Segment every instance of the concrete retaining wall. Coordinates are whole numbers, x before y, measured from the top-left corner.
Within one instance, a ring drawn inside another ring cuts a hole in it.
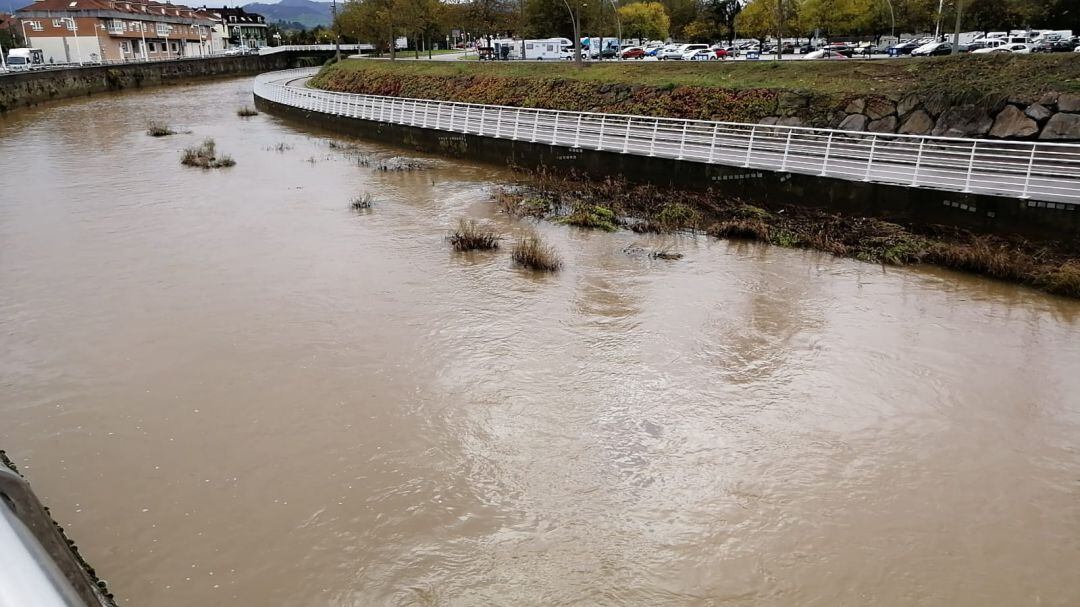
[[[88,95],[96,93],[157,85],[171,81],[210,77],[254,74],[304,65],[320,65],[331,53],[300,54],[293,51],[268,55],[254,55],[127,64],[106,66],[97,66],[15,73],[0,76],[0,113],[22,107],[32,106],[45,101]]]
[[[861,215],[880,217],[903,223],[929,223],[954,225],[982,231],[1024,235],[1041,238],[1074,238],[1080,235],[1080,210],[1074,205],[920,189],[866,182],[857,182],[813,176],[707,164],[477,136],[342,117],[302,110],[256,98],[256,106],[264,111],[337,132],[350,134],[416,150],[476,161],[529,168],[545,167],[562,172],[574,170],[596,177],[620,176],[628,180],[695,190],[711,189],[725,196],[735,196],[759,205],[795,203]]]

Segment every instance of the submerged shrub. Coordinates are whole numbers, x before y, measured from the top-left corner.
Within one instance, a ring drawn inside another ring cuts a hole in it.
[[[500,238],[493,227],[487,224],[483,224],[471,219],[459,219],[457,228],[451,232],[448,239],[455,250],[459,251],[480,250],[490,250],[498,248]]]
[[[535,234],[519,239],[513,248],[512,257],[515,263],[524,267],[537,271],[554,272],[561,268],[562,262],[553,248],[543,242],[539,235]]]
[[[589,229],[599,229],[611,232],[619,229],[615,223],[615,215],[613,211],[605,207],[597,205],[581,204],[577,204],[572,213],[560,219],[561,223]]]
[[[250,117],[258,115],[258,111],[254,108],[250,106],[245,105],[237,110],[237,116],[242,117]]]
[[[351,201],[350,205],[353,210],[365,210],[371,208],[373,202],[371,194],[366,192],[358,196],[354,197]]]
[[[147,123],[147,135],[154,137],[161,137],[176,134],[168,125],[158,121],[151,121]]]
[[[216,142],[211,138],[207,138],[197,147],[188,148],[184,150],[181,160],[181,164],[206,169],[235,166],[236,162],[230,156],[226,155],[217,156],[216,149]]]

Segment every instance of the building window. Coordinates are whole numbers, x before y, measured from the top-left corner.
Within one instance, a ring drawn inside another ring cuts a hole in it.
[[[41,21],[31,21],[29,22],[31,30],[36,32],[40,32],[44,30]]]
[[[147,42],[147,47],[149,52],[157,52],[156,47],[156,43],[152,41],[148,41],[150,42]]]
[[[52,22],[52,27],[54,28],[58,28],[62,27],[62,23],[60,19],[53,19]]]

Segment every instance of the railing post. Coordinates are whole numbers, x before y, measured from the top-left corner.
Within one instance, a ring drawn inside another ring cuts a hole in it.
[[[455,116],[457,107],[457,103],[451,104],[451,111],[449,119],[449,128],[445,129],[451,131],[451,132],[455,131]]]
[[[878,137],[877,135],[873,135],[871,141],[871,146],[863,181],[870,181],[871,171],[875,153],[876,144]]]
[[[503,109],[500,105],[497,115],[495,131],[496,137],[501,137],[501,128]]]
[[[717,142],[718,134],[719,124],[714,124],[710,147],[708,162],[715,163],[715,151]]]
[[[828,161],[832,142],[834,133],[830,132],[828,136],[827,143],[824,156],[822,162],[822,170],[820,174],[822,176],[826,176],[828,169]]]
[[[486,114],[487,112],[486,108],[480,108],[479,110],[481,115],[479,127],[478,134],[483,135],[484,125]]]
[[[921,138],[919,146],[911,185],[914,186],[918,184],[919,171],[921,164],[925,142],[925,138]]]
[[[554,115],[554,125],[551,143],[556,146],[558,139],[559,120],[562,114],[557,110]]]
[[[469,124],[470,118],[471,104],[466,105],[466,109],[463,128],[462,133],[468,133]]]
[[[751,133],[747,148],[745,159],[743,166],[748,168],[750,165],[750,161],[757,125],[752,125]]]
[[[580,113],[578,113],[577,126],[576,124],[575,136],[573,146],[574,148],[580,147],[580,138],[582,121],[583,115]]]
[[[424,110],[421,125],[422,128],[427,128],[428,122],[428,117],[430,113],[430,102],[424,102]]]
[[[789,155],[790,147],[793,130],[789,129],[786,137],[784,151],[782,159],[781,168],[781,172],[787,171],[786,170]]]
[[[514,126],[512,138],[514,140],[518,140],[519,136],[519,132],[520,118],[522,110],[519,108],[514,110]]]
[[[1024,185],[1021,198],[1025,199],[1029,197],[1029,188],[1037,146],[1037,144],[1033,143],[1031,145],[1031,151],[1028,162],[1025,177]]]
[[[385,99],[379,98],[379,122],[385,122],[384,116],[385,116],[386,103]]]
[[[977,148],[978,140],[974,140],[972,146],[971,153],[965,181],[964,192],[969,194],[972,175]]]
[[[654,120],[654,127],[652,131],[652,135],[650,143],[649,156],[655,156],[655,148],[658,130],[659,120],[658,118]]]
[[[606,115],[602,115],[596,149],[601,151],[603,148],[603,142],[604,130],[606,119]]]
[[[533,110],[533,132],[530,141],[535,143],[537,139],[539,126],[539,119],[541,114],[539,110]]]
[[[684,156],[685,148],[686,137],[688,125],[688,121],[684,119],[683,123],[683,127],[680,139],[680,143],[679,150],[676,160],[682,160]]]
[[[624,143],[622,151],[623,155],[624,154],[628,153],[628,148],[630,136],[631,128],[633,119],[628,116],[626,124],[626,130],[624,139]]]

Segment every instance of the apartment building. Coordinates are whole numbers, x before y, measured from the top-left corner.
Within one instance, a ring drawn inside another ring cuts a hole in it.
[[[215,18],[209,12],[167,2],[161,3],[148,0],[39,0],[15,12],[28,46],[42,49],[47,63],[87,63],[159,60],[211,55],[223,50],[223,41],[214,34]]]
[[[255,13],[250,13],[239,7],[232,8],[225,7],[221,8],[207,8],[203,9],[212,15],[217,23],[216,27],[220,35],[227,40],[230,46],[246,48],[260,48],[267,45],[268,27],[263,16]]]

